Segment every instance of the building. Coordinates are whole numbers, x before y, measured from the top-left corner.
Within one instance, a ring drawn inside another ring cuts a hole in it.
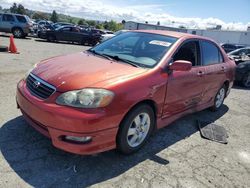
[[[129,30],[168,30],[170,31],[185,32],[186,34],[187,30],[188,29],[178,28],[170,27],[158,25],[149,24],[145,23],[141,23],[130,21],[126,22],[125,21],[124,28],[124,29]]]
[[[208,37],[213,39],[219,43],[224,43],[241,44],[250,45],[250,31],[237,31],[219,30],[210,30],[188,29],[187,33]]]
[[[237,31],[221,30],[221,26],[219,25],[214,28],[210,28],[206,30],[198,29],[193,29],[179,28],[163,26],[150,24],[145,23],[141,23],[130,21],[129,21],[124,24],[124,29],[131,30],[165,30],[181,32],[193,34],[207,37],[211,38],[219,43],[224,43],[241,44],[250,45],[250,25],[246,31]]]

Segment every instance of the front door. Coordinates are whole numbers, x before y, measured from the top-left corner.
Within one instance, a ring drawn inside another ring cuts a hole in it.
[[[189,71],[174,71],[169,74],[167,86],[166,98],[164,107],[163,112],[163,118],[182,112],[188,109],[193,108],[203,103],[204,88],[205,88],[204,84],[204,80],[205,68],[201,66],[201,57],[200,50],[199,41],[194,40],[190,41],[191,40],[184,42],[174,55],[173,58],[172,56],[173,61],[180,60],[184,60],[192,62],[192,69]]]

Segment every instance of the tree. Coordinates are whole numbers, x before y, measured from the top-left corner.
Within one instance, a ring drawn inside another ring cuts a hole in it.
[[[123,26],[126,22],[125,20],[122,20],[122,21]]]
[[[103,24],[97,24],[96,27],[98,29],[104,29],[104,28]]]
[[[2,11],[2,6],[0,6],[0,11]]]
[[[93,20],[88,20],[86,21],[89,26],[94,26],[95,27],[96,26],[96,22]]]
[[[48,15],[46,13],[40,12],[36,12],[32,15],[32,19],[41,20],[48,20]]]
[[[19,14],[26,14],[26,11],[23,5],[22,4],[18,4],[17,10],[16,13]]]
[[[159,22],[158,20],[157,25],[160,26],[160,21]]]
[[[13,4],[10,8],[10,12],[13,13],[17,13],[17,5],[18,4],[14,3]]]
[[[50,20],[55,23],[56,22],[58,22],[58,15],[55,10],[53,10]]]

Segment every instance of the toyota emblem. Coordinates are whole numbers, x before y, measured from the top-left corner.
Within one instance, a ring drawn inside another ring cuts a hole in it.
[[[33,84],[34,89],[35,88],[38,88],[40,86],[40,82],[39,81],[35,81]]]

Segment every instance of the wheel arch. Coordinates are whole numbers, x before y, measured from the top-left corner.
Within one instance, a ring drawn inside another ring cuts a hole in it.
[[[11,29],[11,33],[12,32],[16,29],[20,29],[23,33],[23,29],[21,27],[17,26],[13,26]]]
[[[138,102],[131,107],[126,113],[122,119],[119,125],[119,127],[120,127],[122,123],[131,111],[137,107],[141,105],[145,104],[151,107],[154,113],[155,122],[154,123],[154,130],[158,129],[157,128],[157,117],[158,109],[157,105],[155,101],[151,99],[143,99],[145,100],[140,100],[142,101]]]

